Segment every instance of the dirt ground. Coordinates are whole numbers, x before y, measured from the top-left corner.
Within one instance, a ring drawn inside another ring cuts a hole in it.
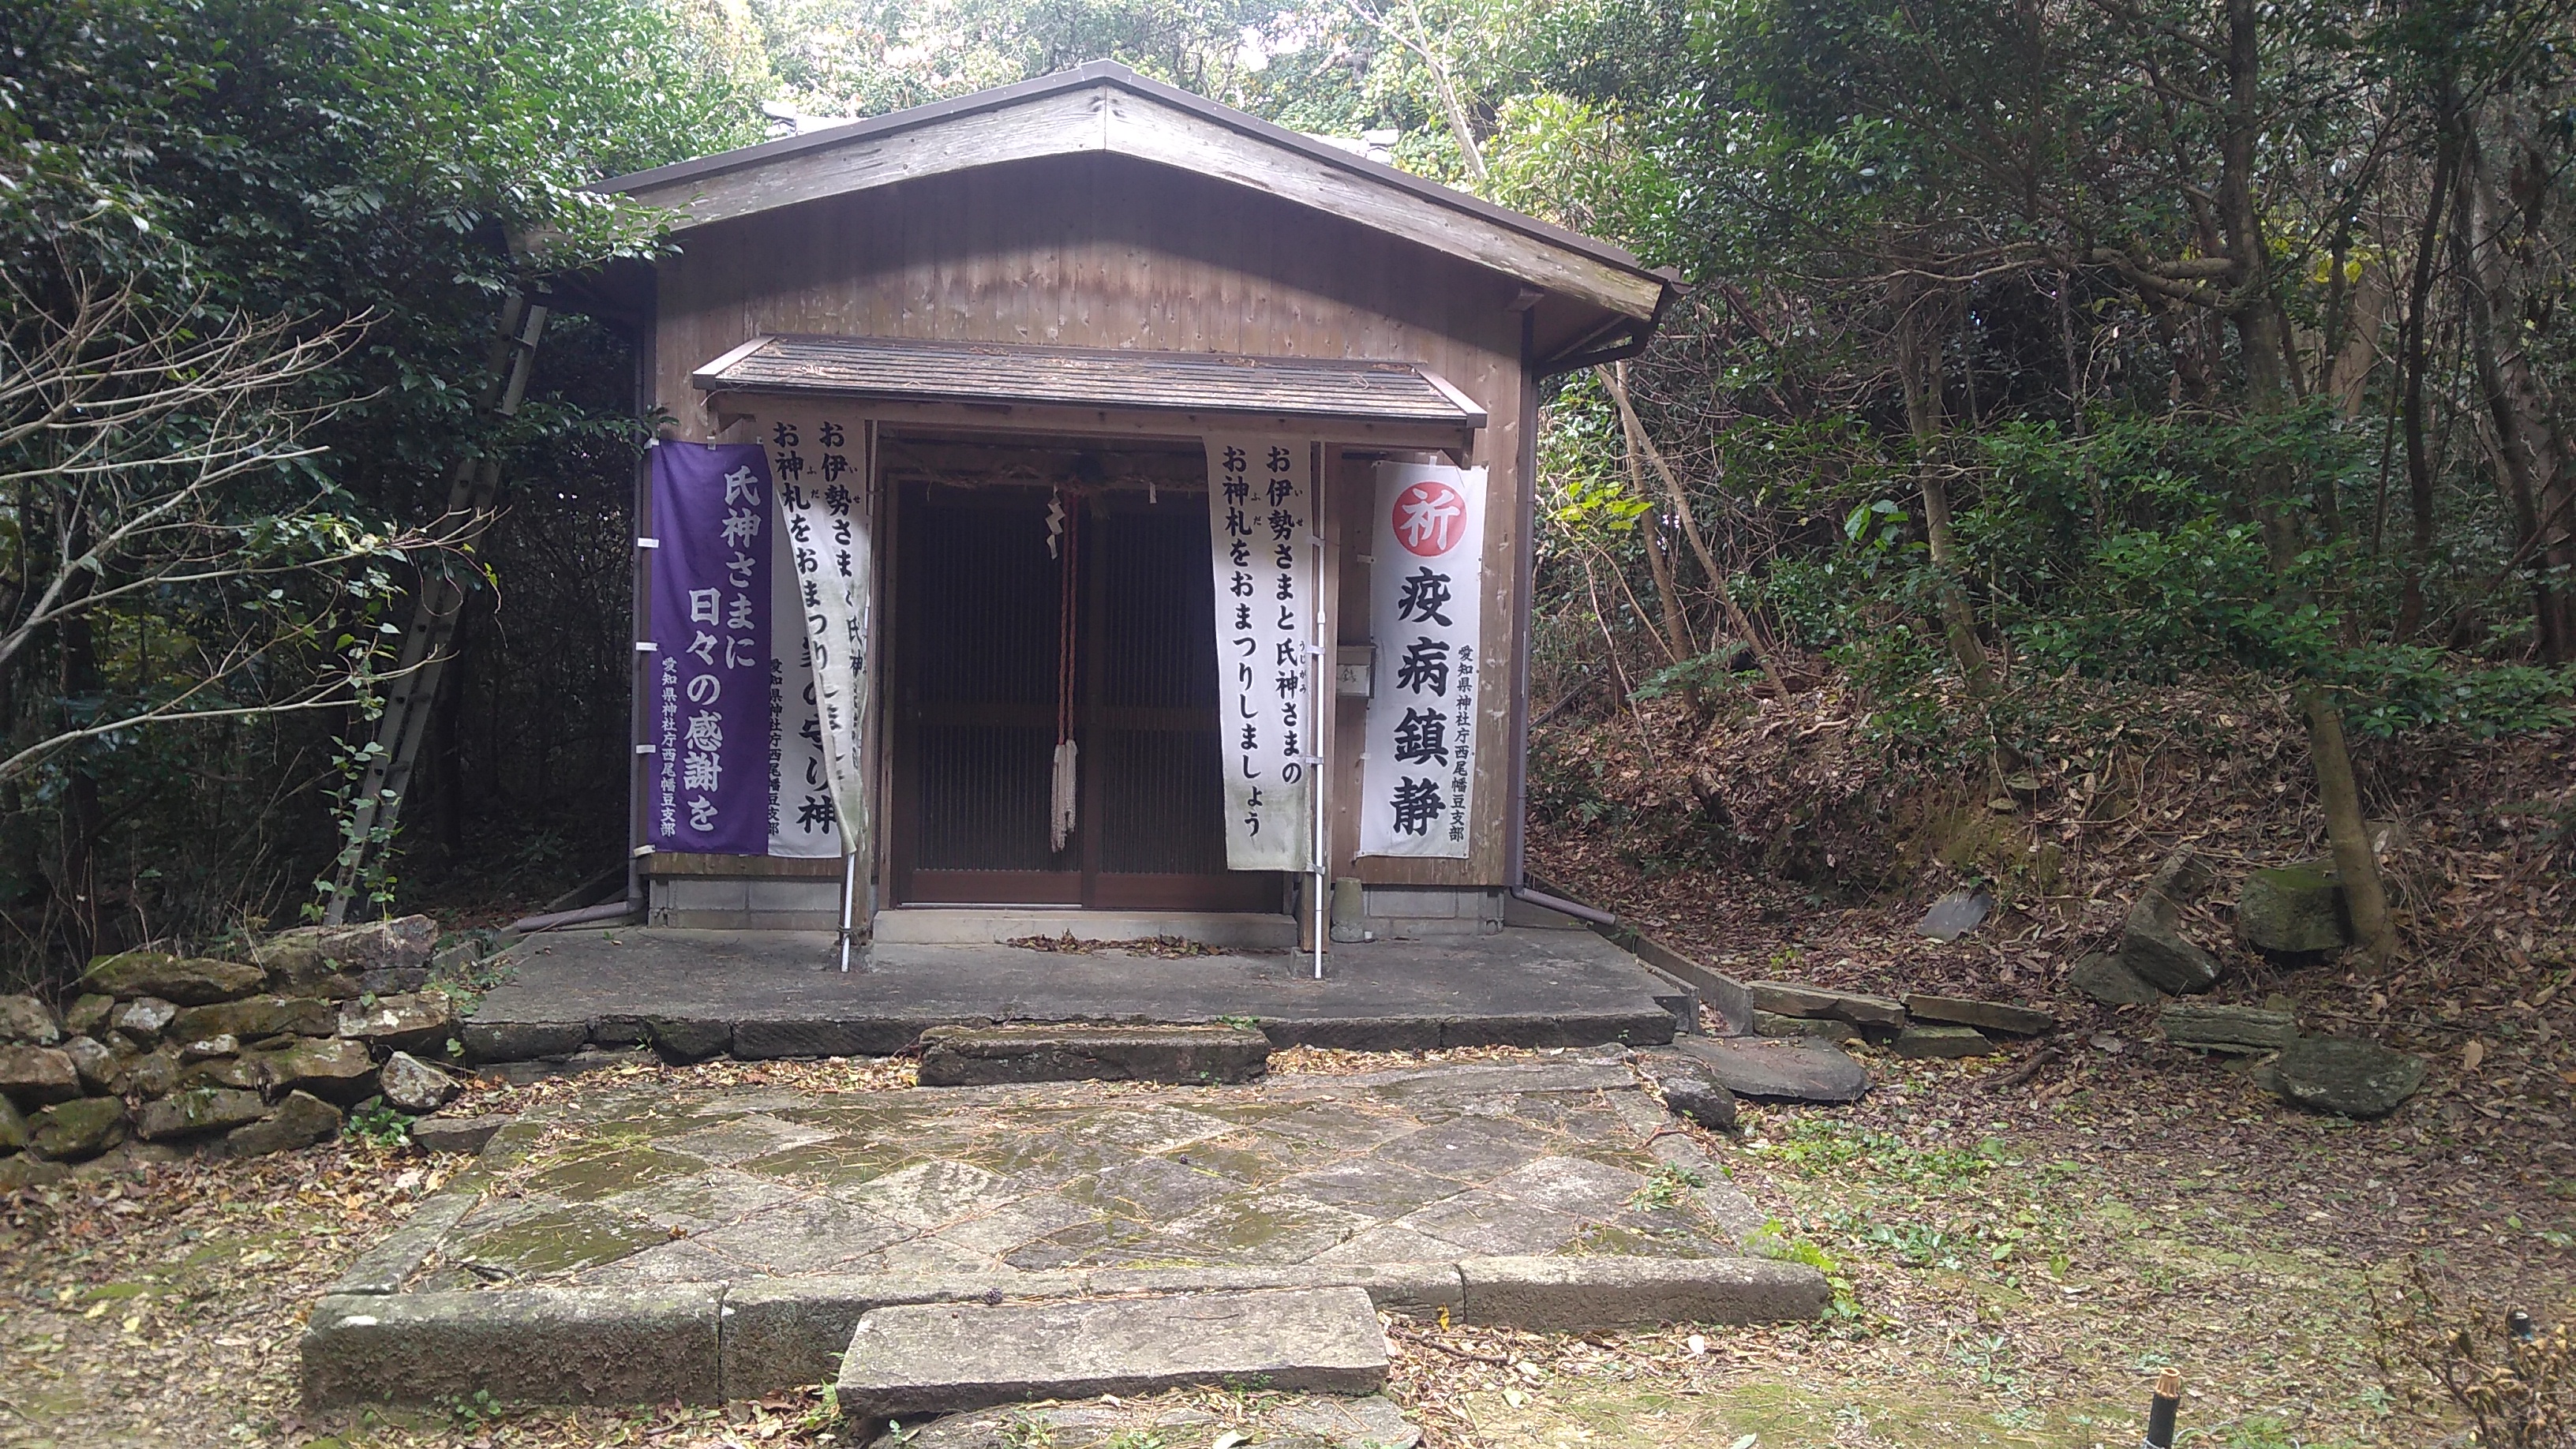
[[[2436,1441],[2448,1433],[2401,1416],[2373,1361],[2372,1303],[2418,1258],[2464,1302],[2523,1305],[2549,1323],[2576,1311],[2576,1175],[2563,1134],[2497,1130],[2466,1144],[2438,1126],[2457,1084],[2437,1087],[2390,1122],[2357,1125],[2288,1110],[2228,1069],[2101,1030],[2025,1074],[2035,1052],[1956,1065],[1870,1058],[1880,1088],[1850,1109],[1751,1109],[1742,1135],[1707,1144],[1777,1223],[1774,1250],[1815,1261],[1846,1291],[1828,1320],[1789,1328],[1549,1337],[1395,1321],[1396,1397],[1441,1446],[1806,1445],[2132,1445],[2154,1371],[2174,1363],[2191,1385],[2183,1422],[2208,1444],[2248,1449]],[[839,1442],[819,1393],[714,1409],[497,1411],[475,1405],[306,1419],[295,1405],[296,1340],[303,1311],[342,1263],[430,1193],[462,1162],[350,1142],[251,1164],[166,1164],[25,1195],[9,1204],[0,1262],[0,1445],[816,1445]],[[632,1068],[632,1075],[863,1091],[906,1089],[900,1062]],[[1393,1063],[1304,1050],[1283,1056],[1282,1070],[1346,1071]],[[1193,1449],[1201,1428],[1130,1431],[1119,1449]],[[491,1106],[579,1086],[491,1091]]]

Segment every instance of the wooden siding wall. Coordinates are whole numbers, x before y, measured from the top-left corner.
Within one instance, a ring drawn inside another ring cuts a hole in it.
[[[1522,363],[1517,281],[1336,218],[1202,177],[1110,154],[1038,159],[918,180],[684,233],[679,254],[658,264],[657,397],[691,440],[715,440],[715,422],[688,381],[692,370],[761,333],[801,333],[1413,361],[1434,370],[1488,410],[1475,461],[1490,468],[1480,752],[1470,858],[1458,861],[1350,860],[1349,804],[1359,798],[1355,734],[1337,729],[1334,772],[1336,872],[1386,884],[1505,885],[1514,560],[1522,494]],[[1365,635],[1367,468],[1332,468],[1325,511],[1339,534],[1341,602],[1364,612],[1340,627],[1345,638]]]

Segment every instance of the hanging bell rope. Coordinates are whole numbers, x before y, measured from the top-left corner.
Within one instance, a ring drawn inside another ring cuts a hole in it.
[[[1067,491],[1058,488],[1051,499],[1048,516],[1050,552],[1058,558],[1060,582],[1058,686],[1056,741],[1053,755],[1049,820],[1052,852],[1063,852],[1074,835],[1077,818],[1077,747],[1073,738],[1078,615],[1077,569],[1080,508],[1078,496],[1069,508]]]

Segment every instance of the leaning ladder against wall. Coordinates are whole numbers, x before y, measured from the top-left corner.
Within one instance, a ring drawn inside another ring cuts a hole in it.
[[[390,838],[431,717],[465,597],[454,559],[442,553],[425,566],[413,600],[413,613],[349,823],[324,920],[342,925],[369,855]],[[548,294],[541,288],[511,292],[504,301],[486,361],[487,384],[478,411],[483,418],[513,418],[523,398],[535,354],[549,314]],[[459,459],[440,526],[457,526],[468,541],[486,525],[499,480],[500,460],[496,453]]]

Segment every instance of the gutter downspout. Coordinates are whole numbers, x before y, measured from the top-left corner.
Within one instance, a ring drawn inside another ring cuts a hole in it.
[[[1537,478],[1536,447],[1539,413],[1534,317],[1536,297],[1520,309],[1522,326],[1519,466],[1520,480],[1515,547],[1515,599],[1511,732],[1506,843],[1506,872],[1510,897],[1599,926],[1616,926],[1614,914],[1534,890],[1528,884],[1526,872],[1526,827],[1527,755],[1530,729],[1531,647]]]

